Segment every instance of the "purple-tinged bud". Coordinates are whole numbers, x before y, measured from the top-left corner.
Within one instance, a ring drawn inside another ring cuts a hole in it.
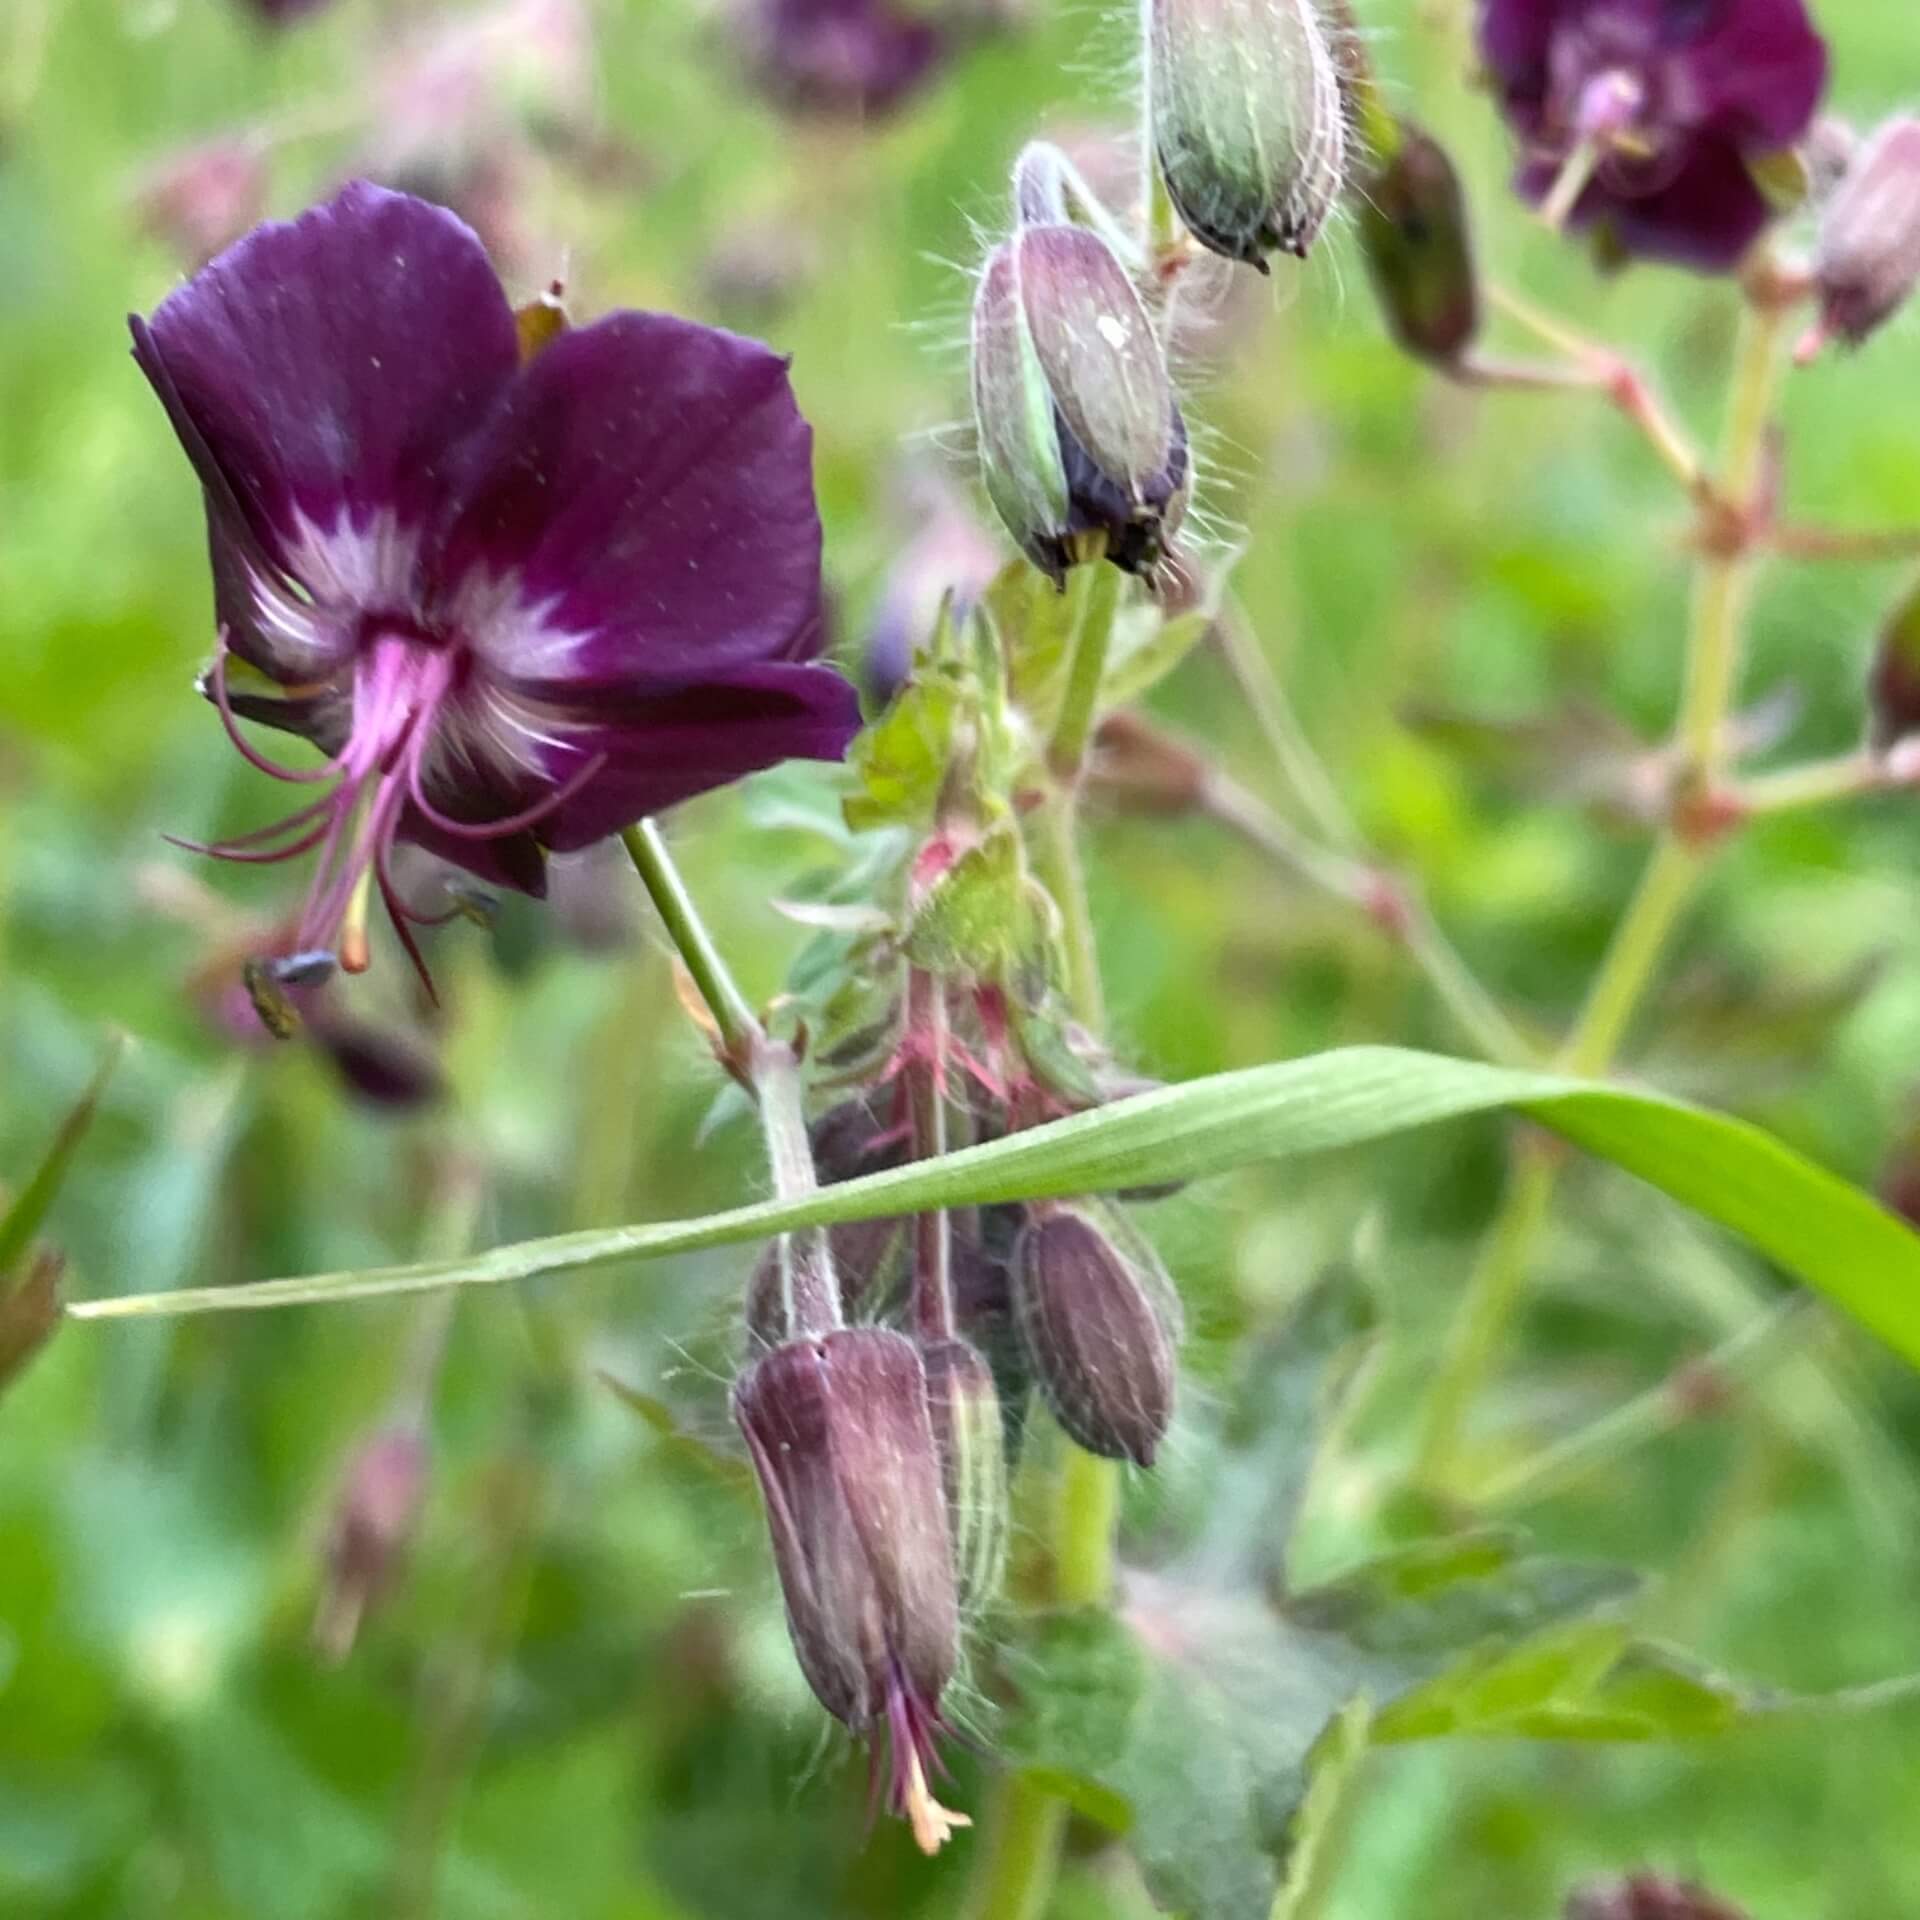
[[[1570,1894],[1565,1907],[1565,1920],[1745,1920],[1744,1912],[1698,1885],[1647,1872],[1634,1872],[1621,1879],[1590,1883]]]
[[[1165,1284],[1083,1212],[1057,1206],[1033,1212],[1014,1249],[1011,1273],[1014,1311],[1038,1383],[1059,1425],[1078,1445],[1096,1454],[1150,1466],[1171,1421],[1175,1387],[1173,1340],[1164,1306]]]
[[[1149,0],[1148,91],[1155,151],[1167,191],[1186,226],[1210,251],[1266,270],[1266,255],[1277,250],[1305,258],[1341,192],[1346,162],[1345,108],[1336,56],[1313,0]]]
[[[1920,119],[1899,116],[1880,127],[1856,155],[1822,212],[1815,249],[1814,276],[1820,321],[1801,346],[1802,357],[1809,358],[1828,337],[1857,346],[1898,311],[1920,283]]]
[[[934,1851],[962,1820],[934,1802],[926,1784],[942,1724],[938,1704],[958,1658],[958,1612],[941,1464],[928,1408],[928,1383],[919,1352],[903,1334],[861,1327],[782,1345],[751,1365],[734,1387],[733,1409],[759,1477],[795,1655],[818,1699],[854,1733],[888,1749],[889,1804],[909,1818],[922,1848]]]
[[[51,1248],[43,1247],[30,1251],[18,1276],[0,1273],[0,1392],[4,1392],[50,1339],[61,1321],[60,1280],[65,1265],[64,1256]]]
[[[1077,560],[1105,556],[1126,572],[1152,574],[1184,515],[1190,475],[1188,441],[1160,342],[1121,260],[1107,241],[1089,228],[1055,223],[1022,226],[989,257],[979,282],[972,317],[972,393],[985,486],[998,514],[1027,557],[1058,582]]]
[[[1452,364],[1472,341],[1480,324],[1479,294],[1465,201],[1458,175],[1445,149],[1420,128],[1403,124],[1396,147],[1368,174],[1359,217],[1362,244],[1375,291],[1393,338],[1411,357],[1444,366]]]
[[[413,1425],[387,1427],[364,1444],[349,1465],[336,1504],[325,1550],[326,1572],[313,1630],[314,1642],[325,1658],[338,1663],[350,1652],[365,1617],[392,1587],[417,1522],[426,1486],[427,1452],[424,1435]]]
[[[1916,582],[1903,596],[1881,627],[1868,681],[1869,745],[1883,754],[1898,741],[1920,731],[1920,582]]]
[[[1005,1567],[1010,1510],[1005,1439],[994,1375],[985,1357],[966,1341],[957,1339],[931,1343],[922,1349],[930,1418],[942,1469],[958,1606],[965,1615],[991,1602],[998,1594]]]

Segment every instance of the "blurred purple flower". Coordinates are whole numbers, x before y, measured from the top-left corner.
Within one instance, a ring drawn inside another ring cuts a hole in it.
[[[860,675],[870,698],[882,705],[891,699],[911,673],[916,649],[930,638],[942,601],[951,593],[954,619],[963,620],[1001,568],[1001,553],[965,501],[937,477],[910,476],[906,491],[909,512],[918,523],[889,568],[864,646]]]
[[[133,326],[136,358],[164,403],[205,491],[220,641],[202,684],[246,759],[280,779],[330,783],[323,796],[273,826],[203,850],[260,863],[319,848],[319,870],[292,944],[363,966],[367,886],[376,884],[416,965],[420,959],[388,863],[396,839],[420,844],[491,884],[542,894],[546,851],[579,849],[651,813],[788,757],[839,758],[859,721],[852,687],[816,660],[820,634],[820,532],[811,479],[811,440],[780,358],[753,341],[666,315],[620,312],[562,337],[522,367],[513,312],[475,236],[442,209],[359,183],[292,223],[262,226]],[[237,715],[303,735],[329,756],[323,767],[289,770],[245,742]]]
[[[1800,0],[1480,0],[1477,39],[1504,113],[1525,144],[1517,184],[1525,198],[1541,202],[1584,145],[1597,150],[1593,176],[1572,206],[1569,225],[1599,228],[1609,242],[1629,255],[1672,261],[1706,272],[1735,266],[1768,221],[1770,207],[1751,174],[1748,161],[1790,146],[1806,132],[1824,87],[1828,56]]]
[[[950,48],[950,37],[943,25],[892,0],[749,0],[745,31],[749,67],[761,87],[777,104],[798,112],[853,118],[883,116],[899,107],[932,77]]]
[[[283,25],[304,15],[318,11],[328,4],[330,0],[244,0],[245,6],[256,15],[275,26]]]

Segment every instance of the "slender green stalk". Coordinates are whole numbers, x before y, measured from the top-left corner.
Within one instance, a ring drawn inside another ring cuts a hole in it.
[[[620,835],[630,858],[714,1022],[727,1060],[743,1071],[749,1067],[755,1049],[764,1039],[760,1024],[714,944],[655,822],[646,818]]]
[[[920,1053],[908,1066],[913,1151],[915,1159],[936,1159],[948,1150],[945,1078],[947,1011],[943,986],[932,974],[916,966],[908,976],[908,1028]],[[937,1210],[916,1215],[912,1299],[915,1333],[924,1344],[951,1341],[956,1332],[951,1277],[951,1230],[948,1212]]]
[[[1547,1445],[1486,1482],[1475,1494],[1475,1505],[1482,1510],[1514,1509],[1544,1499],[1675,1429],[1697,1415],[1703,1402],[1752,1382],[1779,1361],[1802,1350],[1811,1304],[1796,1296],[1757,1318],[1706,1354],[1687,1360],[1665,1379],[1586,1426]]]
[[[1760,816],[1795,811],[1886,790],[1893,782],[1884,761],[1871,753],[1855,752],[1739,781],[1733,791],[1743,815]]]
[[[768,1034],[741,991],[711,937],[654,821],[644,820],[623,832],[622,841],[713,1021],[720,1057],[755,1094],[775,1194],[786,1199],[811,1193],[817,1186],[797,1061],[791,1048]],[[781,1238],[780,1251],[788,1324],[795,1333],[821,1333],[842,1324],[840,1295],[825,1235],[813,1232]]]
[[[1550,1210],[1556,1176],[1555,1163],[1535,1155],[1521,1160],[1464,1294],[1433,1386],[1419,1452],[1419,1475],[1426,1486],[1444,1486],[1453,1468],[1468,1412],[1497,1365],[1508,1321],[1524,1293],[1526,1276]],[[1598,1076],[1609,1070],[1710,854],[1669,829],[1660,836],[1635,895],[1617,929],[1560,1059],[1569,1071]],[[1752,563],[1753,530],[1744,524],[1727,550],[1708,550],[1699,561],[1678,737],[1695,791],[1711,791],[1720,769],[1727,711],[1735,693]],[[1720,495],[1745,521],[1759,493],[1781,355],[1784,317],[1776,308],[1748,308],[1731,401]]]
[[[1525,1288],[1556,1185],[1557,1162],[1537,1141],[1516,1151],[1514,1168],[1499,1212],[1468,1279],[1448,1334],[1424,1413],[1414,1476],[1421,1486],[1446,1487],[1454,1472],[1465,1424],[1483,1386],[1496,1367],[1508,1322]]]
[[[1088,582],[1077,612],[1075,648],[1067,695],[1047,758],[1059,784],[1028,823],[1034,867],[1062,913],[1070,1000],[1076,1017],[1093,1032],[1102,1031],[1104,1015],[1098,960],[1075,835],[1079,774],[1093,725],[1112,620],[1114,587]],[[1002,1781],[989,1810],[965,1911],[968,1920],[1039,1920],[1056,1879],[1067,1808],[1057,1796],[1030,1776],[1015,1774]],[[1113,1585],[1120,1483],[1116,1465],[1064,1442],[1050,1519],[1051,1599],[1061,1606],[1105,1605]]]
[[[1698,572],[1679,735],[1692,777],[1709,785],[1723,763],[1725,719],[1732,703],[1739,668],[1748,597],[1755,569],[1751,531],[1743,526],[1725,551],[1708,551]],[[1785,315],[1778,307],[1748,306],[1743,322],[1722,472],[1722,497],[1739,517],[1751,516],[1760,490],[1780,364]]]
[[[1611,1065],[1674,927],[1706,862],[1704,854],[1669,831],[1661,835],[1629,906],[1612,939],[1562,1056],[1568,1071],[1598,1075]]]
[[[1078,779],[1098,716],[1099,698],[1104,678],[1115,611],[1123,576],[1097,555],[1069,569],[1067,585],[1073,620],[1069,676],[1047,755],[1049,767],[1064,786]]]
[[[1029,853],[1035,873],[1062,911],[1062,933],[1069,1001],[1081,1022],[1096,1034],[1104,1029],[1104,1000],[1093,928],[1086,908],[1084,878],[1076,834],[1076,811],[1071,793],[1058,791],[1048,796],[1029,818]]]
[[[1051,1895],[1067,1813],[1066,1804],[1027,1774],[1010,1774],[998,1784],[985,1814],[973,1881],[964,1908],[965,1920],[1039,1920]]]

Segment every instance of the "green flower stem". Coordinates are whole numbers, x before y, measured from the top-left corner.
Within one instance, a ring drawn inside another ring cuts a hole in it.
[[[713,942],[655,822],[647,818],[622,832],[622,843],[713,1020],[726,1062],[742,1073],[749,1071],[755,1051],[766,1042],[761,1025]]]
[[[1095,1034],[1104,1030],[1104,1000],[1092,923],[1086,908],[1084,877],[1076,833],[1076,810],[1072,793],[1063,789],[1048,796],[1028,819],[1028,848],[1034,872],[1060,909],[1069,1001],[1082,1023]]]
[[[1709,792],[1720,769],[1727,713],[1735,692],[1754,556],[1751,511],[1761,485],[1786,317],[1778,307],[1748,307],[1731,399],[1720,499],[1731,503],[1740,527],[1725,549],[1708,549],[1698,563],[1678,737],[1688,771],[1681,786]],[[1523,1146],[1499,1214],[1463,1292],[1430,1395],[1419,1446],[1417,1476],[1424,1486],[1443,1489],[1453,1477],[1466,1419],[1496,1367],[1552,1206],[1558,1161]],[[1711,854],[1670,827],[1662,832],[1559,1059],[1569,1071],[1597,1076],[1608,1072]]]
[[[807,1129],[798,1063],[792,1049],[766,1032],[719,953],[655,823],[648,818],[622,832],[623,843],[713,1021],[717,1050],[724,1064],[751,1089],[757,1102],[773,1187],[778,1198],[796,1198],[815,1191],[817,1181]],[[842,1308],[826,1237],[818,1231],[782,1237],[780,1245],[788,1324],[795,1333],[821,1333],[842,1324]]]
[[[1040,1920],[1052,1891],[1067,1814],[1066,1804],[1028,1774],[1010,1774],[999,1783],[986,1810],[972,1885],[964,1910],[965,1920]]]
[[[1047,758],[1059,783],[1028,822],[1035,870],[1054,899],[1062,916],[1070,1001],[1076,1017],[1093,1033],[1103,1030],[1104,1010],[1097,954],[1076,838],[1079,774],[1096,715],[1119,581],[1117,570],[1102,566],[1075,569],[1076,637],[1067,693]],[[986,1814],[973,1883],[964,1910],[968,1920],[1040,1920],[1055,1884],[1068,1811],[1063,1800],[1032,1776],[1014,1773],[1001,1782]],[[1065,1607],[1105,1605],[1113,1585],[1120,1484],[1117,1466],[1063,1442],[1050,1523],[1051,1601]]]
[[[1512,1510],[1544,1499],[1686,1423],[1739,1386],[1753,1382],[1777,1362],[1804,1350],[1807,1324],[1815,1308],[1798,1295],[1765,1312],[1709,1352],[1686,1361],[1659,1383],[1584,1427],[1561,1438],[1487,1480],[1476,1492],[1474,1505],[1483,1510]]]
[[[1785,813],[1882,791],[1897,783],[1883,760],[1864,750],[1747,779],[1735,785],[1731,792],[1743,815],[1751,817]]]
[[[947,1051],[947,1007],[942,983],[923,968],[911,968],[908,983],[908,1029],[921,1053],[908,1066],[913,1151],[915,1159],[937,1159],[947,1151],[948,1137],[944,1076]],[[951,1233],[949,1216],[943,1209],[916,1215],[912,1310],[916,1334],[924,1344],[953,1340],[956,1332],[951,1277]]]
[[[1708,551],[1698,570],[1679,737],[1693,778],[1710,785],[1723,759],[1725,722],[1735,691],[1755,559],[1752,528],[1742,524],[1724,551]],[[1763,477],[1787,316],[1782,307],[1749,305],[1745,312],[1730,412],[1721,497],[1743,523],[1755,514]]]
[[[1096,724],[1114,617],[1123,576],[1097,553],[1069,569],[1066,590],[1070,598],[1073,628],[1069,676],[1047,755],[1049,767],[1064,786],[1077,781]]]

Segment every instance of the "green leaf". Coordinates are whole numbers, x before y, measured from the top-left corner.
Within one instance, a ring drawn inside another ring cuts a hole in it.
[[[914,916],[904,944],[909,959],[931,972],[982,979],[1001,979],[1026,944],[1029,915],[1024,857],[1019,832],[1009,823],[994,830],[960,856],[932,886]]]
[[[1732,1230],[1845,1309],[1909,1361],[1920,1366],[1920,1237],[1865,1193],[1815,1165],[1758,1127],[1651,1093],[1391,1048],[1354,1048],[1171,1086],[932,1161],[877,1173],[792,1200],[766,1202],[688,1221],[569,1233],[453,1260],[84,1303],[68,1309],[81,1317],[253,1308],[505,1282],[760,1238],[804,1227],[956,1206],[1101,1192],[1211,1174],[1263,1159],[1358,1145],[1447,1120],[1502,1110],[1521,1114],[1628,1170]]]
[[[1007,669],[1013,700],[1027,715],[1035,733],[1043,737],[1051,728],[1058,712],[1075,639],[1075,601],[1026,560],[1018,560],[1003,568],[984,594],[980,605],[998,638]]]
[[[843,811],[849,827],[861,829],[901,824],[918,825],[930,817],[947,775],[961,694],[953,681],[938,665],[928,664],[873,724],[860,733],[849,756],[860,789],[846,798]]]
[[[109,1044],[90,1083],[62,1119],[40,1164],[0,1218],[0,1285],[32,1241],[58,1195],[122,1051],[123,1041],[117,1037]]]
[[[1196,610],[1163,618],[1156,608],[1147,608],[1151,620],[1128,619],[1117,623],[1113,655],[1103,683],[1102,704],[1109,709],[1135,701],[1173,671],[1212,628],[1214,616],[1210,610]]]

